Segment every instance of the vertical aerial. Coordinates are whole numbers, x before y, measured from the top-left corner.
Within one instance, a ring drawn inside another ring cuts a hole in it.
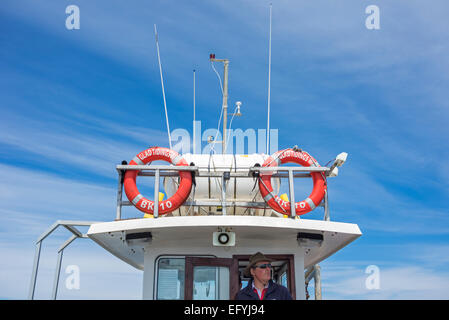
[[[157,30],[156,25],[155,23],[154,25],[155,37],[156,43],[158,60],[160,73],[162,89],[164,106],[165,110],[166,122],[170,149],[172,149],[172,145],[171,140],[169,123],[168,119],[168,115],[166,103],[165,93],[163,79],[161,62],[160,57],[159,47]]]
[[[193,154],[197,153],[196,152],[196,131],[195,120],[196,122],[195,105],[195,69],[193,71]]]
[[[270,130],[270,102],[271,96],[270,98],[271,80],[271,41],[272,21],[272,4],[270,4],[270,13],[269,34],[269,60],[268,81],[268,104],[267,125],[267,134],[266,132],[267,137],[266,142],[266,154],[269,154],[269,150]]]

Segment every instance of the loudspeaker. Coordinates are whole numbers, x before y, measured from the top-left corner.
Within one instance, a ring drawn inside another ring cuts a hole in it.
[[[213,245],[216,246],[235,246],[235,233],[233,232],[214,232],[213,235]]]

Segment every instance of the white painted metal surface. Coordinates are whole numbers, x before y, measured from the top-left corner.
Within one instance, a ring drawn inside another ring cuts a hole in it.
[[[162,250],[169,249],[182,253],[193,248],[203,248],[198,254],[205,252],[204,248],[214,253],[219,257],[226,250],[231,250],[231,247],[212,247],[212,233],[217,231],[218,227],[228,228],[236,234],[236,248],[245,247],[258,248],[262,251],[271,250],[278,252],[284,248],[295,250],[299,247],[297,240],[297,232],[322,233],[324,238],[321,247],[305,248],[304,267],[306,268],[323,260],[361,236],[360,230],[356,224],[342,223],[329,221],[251,216],[182,216],[154,219],[135,219],[93,224],[88,231],[87,235],[101,246],[119,258],[140,270],[144,270],[144,253],[148,250]],[[131,243],[126,241],[126,233],[151,232],[152,236],[152,243],[134,241]]]
[[[228,154],[214,154],[210,155],[204,154],[192,154],[188,153],[182,155],[189,165],[192,161],[199,169],[200,174],[207,172],[215,172],[220,173],[224,172],[243,173],[248,174],[249,168],[253,167],[257,164],[262,165],[268,156],[263,154],[238,155]],[[230,178],[226,183],[225,189],[226,193],[226,199],[229,201],[249,201],[263,202],[262,198],[255,180],[251,178]],[[222,178],[196,177],[196,183],[195,192],[191,192],[189,200],[204,201],[212,199],[222,200]],[[166,177],[163,183],[167,198],[171,197],[177,190],[177,179]],[[230,213],[239,215],[248,214],[247,208],[236,208],[227,208]],[[198,208],[193,209],[199,214],[213,212],[217,214],[222,214],[216,207],[212,207],[202,211]],[[277,194],[280,188],[280,178],[272,178],[273,191]],[[181,215],[185,215],[191,208],[185,206],[181,208]],[[260,215],[263,210],[257,209],[250,209],[252,214]]]

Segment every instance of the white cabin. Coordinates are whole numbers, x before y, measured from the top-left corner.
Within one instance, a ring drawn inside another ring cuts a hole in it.
[[[117,221],[92,224],[87,234],[94,241],[120,259],[144,272],[142,299],[232,299],[240,288],[240,281],[243,287],[248,279],[243,278],[243,271],[251,255],[259,251],[276,260],[273,264],[273,280],[287,287],[295,299],[305,299],[306,271],[358,238],[361,234],[357,225],[330,221],[327,209],[327,196],[322,200],[326,215],[323,220],[308,220],[305,215],[300,218],[279,214],[266,205],[253,182],[257,180],[251,173],[266,159],[267,155],[186,155],[182,156],[195,166],[190,169],[196,174],[196,184],[185,204],[170,214],[148,218],[121,220],[121,206],[132,204],[121,199],[121,187],[119,187]],[[174,194],[173,171],[175,167],[151,166],[140,167],[142,176],[165,175],[163,186],[168,197]],[[278,192],[281,178],[289,178],[282,171],[292,172],[292,177],[307,177],[305,173],[293,174],[298,171],[321,171],[327,174],[332,170],[325,167],[279,167],[273,175],[273,186]],[[117,166],[119,174],[133,166]],[[220,234],[225,236],[221,244]],[[294,194],[292,182],[290,193]],[[159,192],[156,186],[155,195]]]
[[[105,249],[125,262],[144,271],[142,299],[196,299],[225,300],[232,299],[239,290],[239,278],[248,262],[249,256],[259,251],[276,260],[273,264],[273,280],[288,287],[294,299],[305,299],[305,270],[317,264],[361,236],[358,225],[338,222],[259,216],[181,216],[153,219],[136,219],[92,224],[87,235]],[[213,244],[213,234],[219,230],[235,233],[235,245],[217,246]],[[298,239],[298,234],[307,234],[323,235],[323,240]]]

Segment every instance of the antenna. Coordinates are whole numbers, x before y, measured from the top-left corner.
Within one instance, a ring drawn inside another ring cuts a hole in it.
[[[195,154],[196,150],[196,135],[195,114],[195,68],[193,71],[193,154]]]
[[[270,130],[270,102],[271,96],[270,98],[271,84],[271,44],[272,24],[272,5],[270,2],[270,18],[269,39],[269,60],[268,81],[268,104],[267,125],[267,129],[266,150],[266,154],[269,154],[269,150]]]
[[[168,117],[166,102],[164,86],[163,79],[161,62],[160,57],[158,40],[158,36],[157,31],[156,24],[154,24],[155,37],[157,50],[158,60],[160,72],[161,81],[163,97],[164,106],[165,110],[166,122],[170,149],[172,149],[171,139],[170,132]]]

